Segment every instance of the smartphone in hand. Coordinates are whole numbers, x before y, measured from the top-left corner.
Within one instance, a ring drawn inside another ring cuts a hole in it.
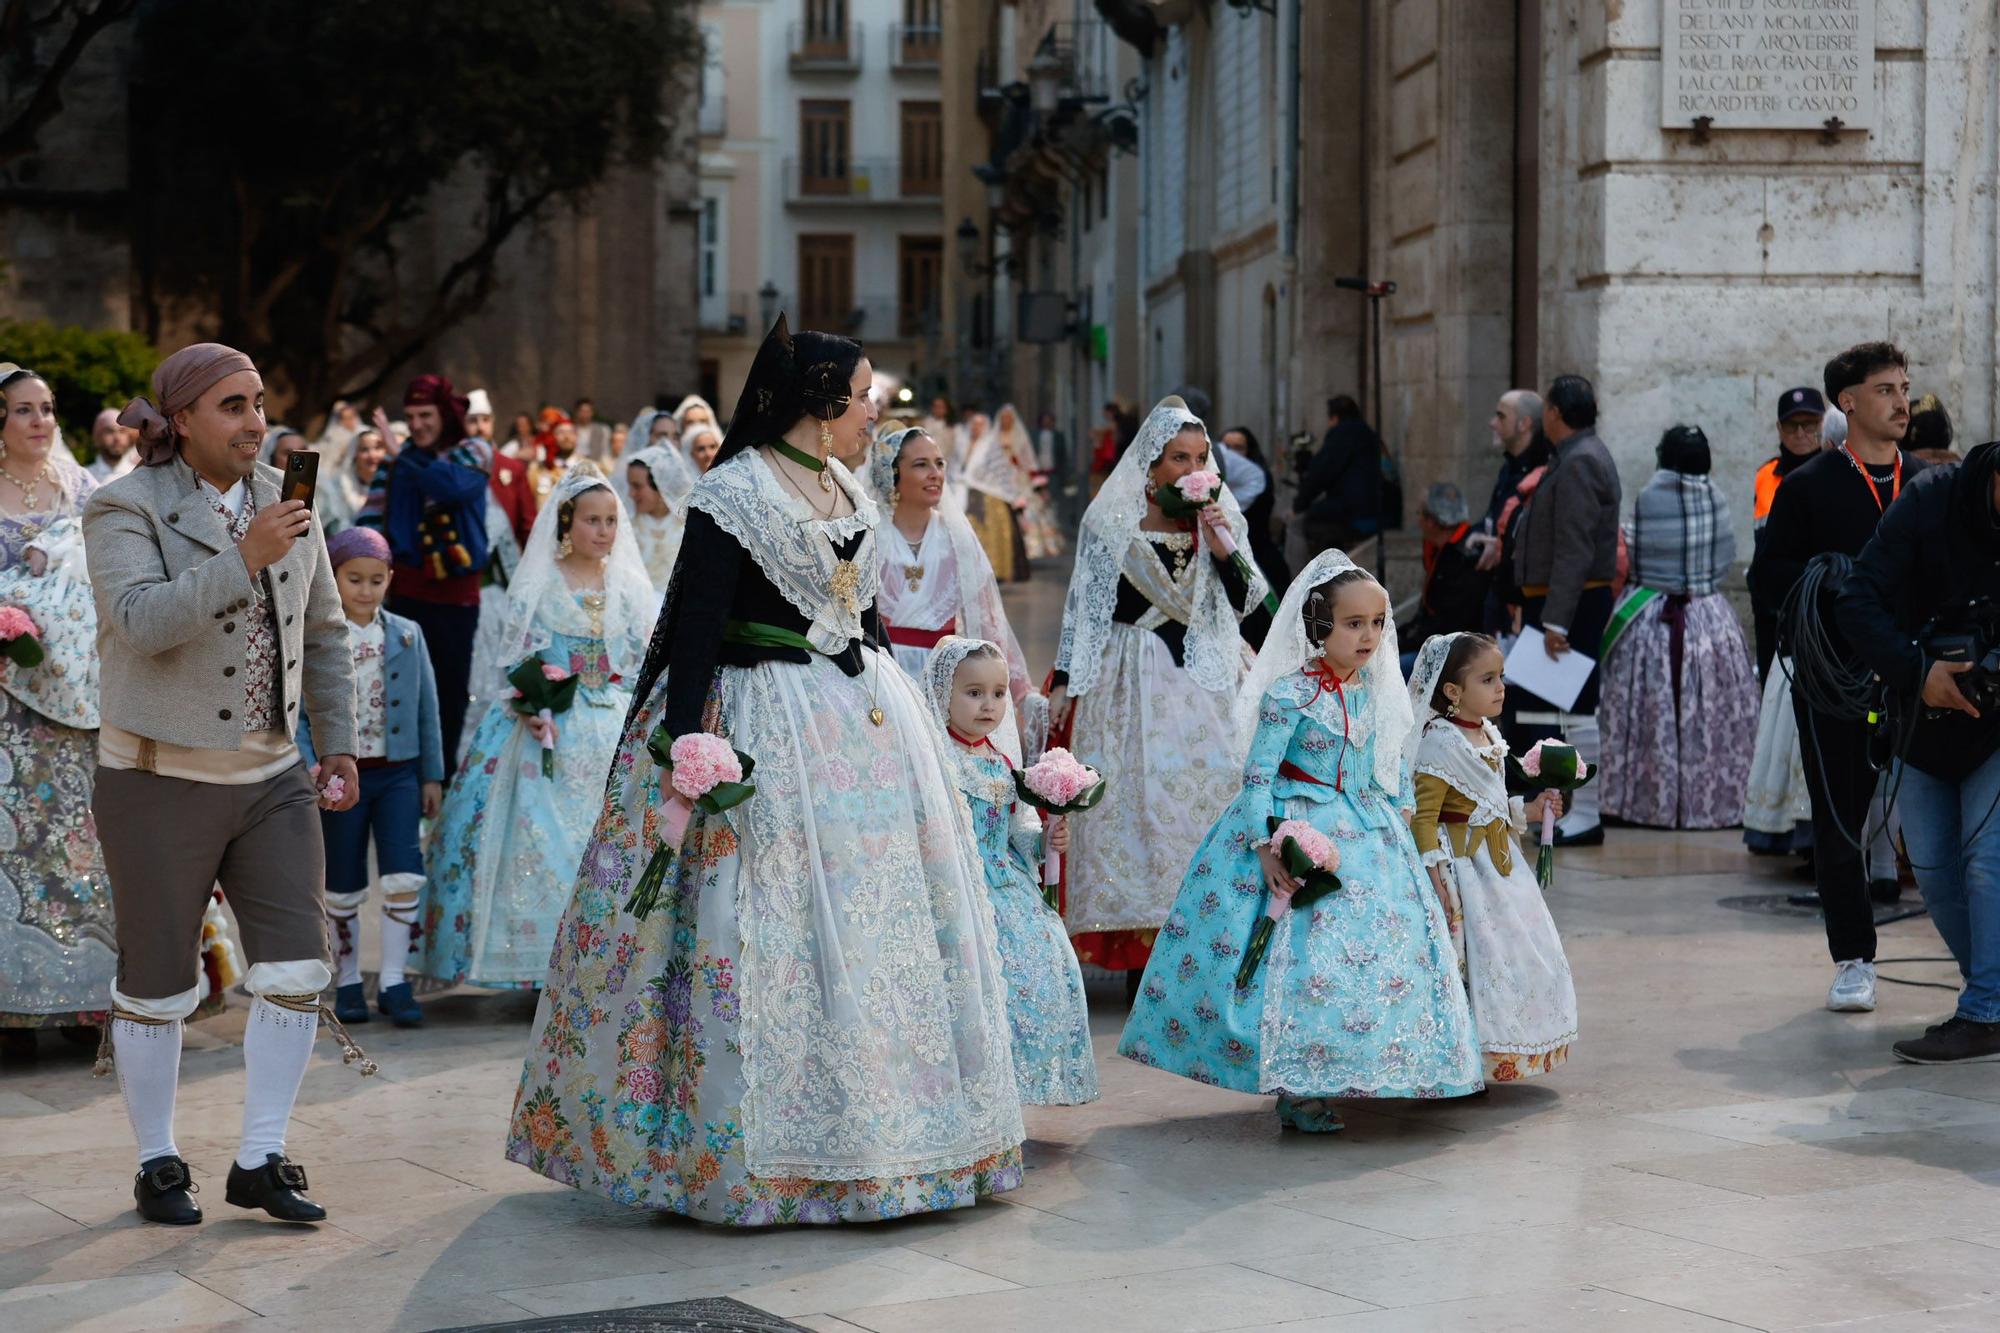
[[[281,493],[282,501],[303,501],[309,509],[313,508],[320,457],[317,452],[299,449],[292,452],[287,461]]]

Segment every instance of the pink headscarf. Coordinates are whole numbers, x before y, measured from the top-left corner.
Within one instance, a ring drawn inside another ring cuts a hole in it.
[[[146,466],[158,466],[173,460],[179,436],[171,421],[172,415],[191,406],[209,388],[236,372],[256,369],[249,356],[219,343],[201,343],[185,347],[163,360],[152,375],[153,401],[135,397],[117,417],[120,424],[138,430],[141,462]]]

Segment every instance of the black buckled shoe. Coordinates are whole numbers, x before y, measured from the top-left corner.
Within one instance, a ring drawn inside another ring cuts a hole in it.
[[[193,1225],[203,1221],[203,1212],[191,1196],[199,1187],[193,1183],[186,1161],[177,1156],[169,1155],[152,1159],[143,1164],[135,1179],[134,1194],[138,1212],[148,1221],[170,1225]]]
[[[226,1202],[239,1207],[263,1210],[279,1220],[290,1222],[316,1222],[326,1219],[326,1210],[306,1197],[304,1191],[309,1188],[305,1171],[287,1157],[269,1153],[263,1166],[247,1169],[233,1162],[227,1178]]]

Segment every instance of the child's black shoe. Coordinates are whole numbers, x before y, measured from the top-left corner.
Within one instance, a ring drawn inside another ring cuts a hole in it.
[[[379,989],[377,1004],[383,1014],[398,1028],[420,1028],[424,1022],[422,1011],[415,1000],[410,983],[404,982]]]
[[[337,989],[333,1009],[335,1017],[343,1024],[351,1025],[371,1021],[362,982],[341,985]]]

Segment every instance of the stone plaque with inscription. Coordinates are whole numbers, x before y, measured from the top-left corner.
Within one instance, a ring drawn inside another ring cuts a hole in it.
[[[1876,116],[1875,51],[1876,0],[1662,0],[1662,127],[1686,128],[1699,117],[1710,117],[1715,129],[1823,128],[1829,119],[1838,119],[1844,127],[1872,128]]]

